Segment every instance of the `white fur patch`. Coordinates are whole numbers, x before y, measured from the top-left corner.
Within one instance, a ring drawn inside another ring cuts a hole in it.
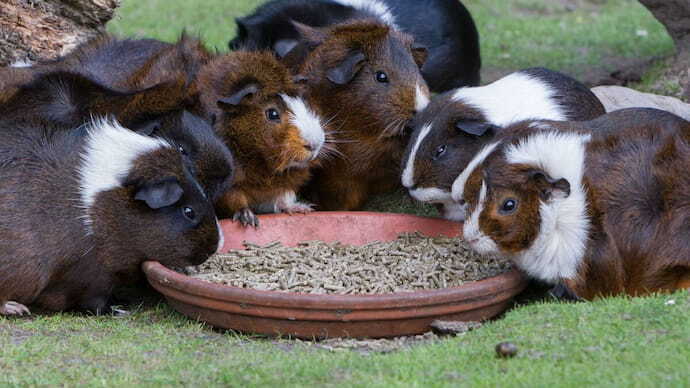
[[[10,67],[17,68],[24,68],[31,67],[33,66],[33,62],[27,59],[25,60],[19,60],[11,64],[10,63]]]
[[[411,196],[417,200],[422,202],[437,203],[445,203],[451,200],[451,196],[450,192],[442,190],[438,188],[432,187],[428,187],[426,188],[422,188],[414,189],[409,191]]]
[[[487,189],[484,181],[482,181],[478,202],[476,207],[464,224],[463,227],[463,239],[468,242],[471,248],[481,254],[498,253],[498,246],[492,239],[481,231],[479,225],[479,217],[484,209]]]
[[[406,162],[406,165],[403,171],[402,176],[402,182],[403,186],[407,188],[411,188],[414,184],[414,163],[416,158],[416,154],[421,143],[428,134],[432,128],[432,124],[430,123],[424,126],[421,131],[415,142]]]
[[[453,221],[457,221],[458,222],[466,220],[467,210],[467,205],[460,205],[459,203],[452,201],[444,203],[443,213],[442,214],[443,218]]]
[[[292,97],[281,93],[281,97],[291,112],[290,117],[290,122],[299,129],[301,137],[311,146],[312,152],[312,160],[318,156],[325,141],[325,133],[320,119],[306,104],[300,97]]]
[[[538,79],[521,72],[516,72],[485,86],[460,88],[453,95],[454,101],[461,101],[482,111],[487,120],[495,125],[506,126],[515,122],[530,119],[541,119],[562,121],[566,120],[566,116],[559,105],[552,98],[555,91],[547,84]]]
[[[217,218],[216,219],[216,223],[219,236],[219,240],[217,248],[216,253],[221,253],[221,251],[224,245],[225,240],[224,239],[224,235],[222,231],[222,229]]]
[[[506,156],[509,163],[531,165],[542,170],[553,179],[565,178],[570,184],[570,195],[565,198],[555,197],[548,201],[540,203],[540,212],[541,222],[538,237],[527,250],[516,256],[515,261],[530,275],[545,281],[554,283],[561,279],[571,279],[575,277],[583,258],[586,248],[590,224],[587,214],[586,192],[581,183],[585,167],[585,153],[586,145],[591,139],[590,135],[556,132],[534,133],[518,144],[507,147]]]
[[[92,120],[83,153],[81,155],[81,164],[79,168],[80,184],[80,193],[82,206],[88,210],[93,204],[97,195],[101,192],[113,189],[120,186],[130,170],[134,161],[143,154],[165,147],[172,147],[169,143],[161,139],[144,136],[122,127],[117,121],[100,118]],[[88,215],[84,218],[86,225],[91,224]]]
[[[429,187],[425,188],[418,188],[409,191],[410,195],[415,199],[421,202],[425,202],[435,204],[443,204],[443,210],[442,214],[443,218],[454,221],[463,221],[465,218],[465,205],[461,205],[451,199],[451,192],[433,187]]]
[[[394,28],[398,29],[393,15],[387,5],[385,5],[382,1],[376,0],[333,0],[336,2],[346,6],[350,6],[359,10],[370,13],[376,16],[385,23]]]
[[[428,105],[430,101],[428,92],[423,89],[419,83],[417,82],[415,92],[415,111],[418,113],[424,110]]]
[[[494,142],[487,145],[472,159],[468,165],[456,179],[453,183],[451,196],[454,201],[459,201],[463,199],[465,186],[466,183],[472,173],[494,150],[500,142]]]

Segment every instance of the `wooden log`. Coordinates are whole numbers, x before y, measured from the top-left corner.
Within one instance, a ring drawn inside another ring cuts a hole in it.
[[[95,36],[103,31],[106,22],[112,18],[115,10],[121,4],[119,0],[3,0],[0,3],[0,66],[22,61],[49,60],[68,52],[79,44]]]

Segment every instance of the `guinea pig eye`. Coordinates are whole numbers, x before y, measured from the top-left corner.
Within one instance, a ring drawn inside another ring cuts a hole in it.
[[[389,81],[388,77],[386,73],[382,71],[377,71],[375,75],[376,81],[382,83],[388,83]]]
[[[182,212],[183,214],[187,219],[191,221],[195,221],[196,213],[195,215],[195,211],[190,207],[186,206],[182,208]]]
[[[266,110],[266,116],[268,120],[272,121],[276,121],[280,120],[280,113],[275,109],[271,108],[271,109]]]
[[[189,155],[188,154],[186,150],[183,146],[178,146],[178,150],[181,154],[185,155]]]
[[[445,154],[446,150],[446,145],[440,145],[435,151],[434,155],[434,159],[436,159],[440,157]]]
[[[513,213],[517,208],[517,200],[513,199],[508,199],[503,202],[503,203],[500,209],[500,213],[505,215]]]

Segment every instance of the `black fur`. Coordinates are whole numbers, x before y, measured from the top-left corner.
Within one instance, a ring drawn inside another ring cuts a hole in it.
[[[478,32],[470,13],[458,0],[382,0],[393,15],[397,26],[414,37],[417,44],[427,48],[428,57],[421,71],[431,91],[440,92],[463,86],[474,86],[479,84],[481,63]],[[291,21],[295,21],[314,27],[323,27],[358,18],[369,18],[373,15],[349,6],[344,6],[331,0],[274,0],[260,6],[249,16],[237,19],[237,37],[228,43],[231,49],[272,49],[282,56],[301,38]]]
[[[8,300],[55,310],[83,309],[98,313],[108,313],[111,292],[116,286],[135,281],[140,277],[140,266],[143,261],[153,259],[172,266],[198,265],[216,250],[219,238],[213,207],[185,167],[179,151],[174,148],[164,148],[141,155],[134,161],[132,169],[122,178],[122,185],[99,193],[87,211],[80,199],[79,169],[83,163],[81,158],[88,136],[86,127],[69,130],[42,125],[32,128],[30,124],[0,122],[0,210],[3,215],[0,219],[0,314],[5,314],[3,307]],[[152,207],[134,197],[161,182],[165,181],[183,190],[172,205],[170,197]],[[182,211],[182,207],[192,207],[197,218],[191,221]],[[93,223],[84,223],[87,212]]]

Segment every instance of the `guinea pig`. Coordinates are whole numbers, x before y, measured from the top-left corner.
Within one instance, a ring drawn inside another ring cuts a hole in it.
[[[579,121],[591,120],[605,113],[603,106],[587,87],[567,75],[543,68],[530,68],[513,73],[486,86],[470,88],[462,88],[436,96],[425,110],[416,117],[413,125],[414,131],[405,151],[401,180],[412,197],[420,201],[438,204],[443,218],[458,221],[464,220],[464,207],[451,200],[450,195],[452,183],[482,147],[492,141],[502,128],[512,123],[528,119]]]
[[[375,18],[395,29],[409,34],[415,39],[415,44],[428,50],[428,59],[420,71],[432,91],[440,92],[463,86],[474,86],[479,84],[481,63],[478,33],[472,16],[460,1],[453,0],[274,0],[260,5],[251,15],[236,19],[237,37],[229,42],[230,49],[271,49],[280,57],[286,56],[300,42],[300,34],[291,22],[295,21],[312,27],[325,27],[356,20]]]
[[[186,166],[181,152],[165,140],[141,135],[122,127],[115,121],[96,119],[91,124],[71,130],[44,128],[44,132],[33,129],[5,128],[6,123],[0,124],[0,207],[4,215],[0,219],[0,315],[27,314],[29,304],[56,311],[76,309],[106,314],[110,309],[109,300],[114,287],[139,279],[142,261],[157,260],[168,266],[186,266],[201,264],[222,245],[222,237],[212,204]]]
[[[687,204],[690,193],[690,176],[686,173],[690,160],[690,123],[667,112],[650,109],[629,109],[615,112],[587,122],[526,121],[505,129],[509,133],[484,147],[470,164],[472,171],[459,177],[453,187],[452,198],[467,201],[469,216],[463,227],[464,237],[472,248],[481,253],[499,253],[510,258],[530,276],[555,285],[577,298],[588,299],[618,294],[641,295],[654,292],[690,288],[690,245],[686,244],[690,220]]]
[[[428,102],[428,90],[418,68],[423,62],[423,51],[413,49],[411,37],[375,20],[366,20],[344,23],[321,29],[297,25],[303,37],[299,45],[283,60],[287,63],[295,63],[296,72],[306,87],[308,101],[317,108],[328,121],[327,132],[333,139],[339,157],[323,161],[322,165],[314,170],[314,177],[303,192],[322,210],[355,210],[361,207],[370,195],[392,191],[399,187],[400,162],[408,136],[404,129],[416,112],[423,110]]]
[[[177,42],[173,44],[152,39],[119,39],[106,34],[81,45],[69,54],[60,58],[50,67],[79,73],[102,84],[118,90],[140,90],[152,87],[156,85],[177,80],[181,77],[186,77],[186,84],[190,87],[193,80],[202,66],[210,60],[212,56],[199,40],[183,33]]]
[[[282,64],[269,52],[238,51],[217,57],[201,69],[197,81],[201,110],[208,119],[214,122],[214,130],[234,154],[236,171],[233,185],[220,201],[216,202],[217,211],[223,217],[232,217],[245,225],[258,226],[258,218],[254,215],[258,210],[290,213],[311,211],[311,204],[296,201],[296,191],[310,178],[309,168],[315,165],[323,154],[328,154],[329,146],[326,142],[321,117],[303,100],[301,86],[295,83],[287,67]]]
[[[227,190],[232,180],[233,168],[232,155],[225,145],[215,134],[210,124],[187,111],[186,82],[184,78],[163,83],[136,92],[122,92],[111,89],[78,73],[55,71],[41,74],[28,84],[20,86],[12,97],[4,103],[0,103],[0,120],[6,122],[31,122],[29,126],[17,126],[26,130],[44,131],[42,126],[36,125],[38,121],[55,130],[60,129],[69,130],[89,122],[92,116],[111,116],[124,123],[131,129],[143,134],[165,138],[182,150],[189,158],[189,168],[200,182],[209,197],[214,200]],[[14,131],[15,126],[5,126]]]

